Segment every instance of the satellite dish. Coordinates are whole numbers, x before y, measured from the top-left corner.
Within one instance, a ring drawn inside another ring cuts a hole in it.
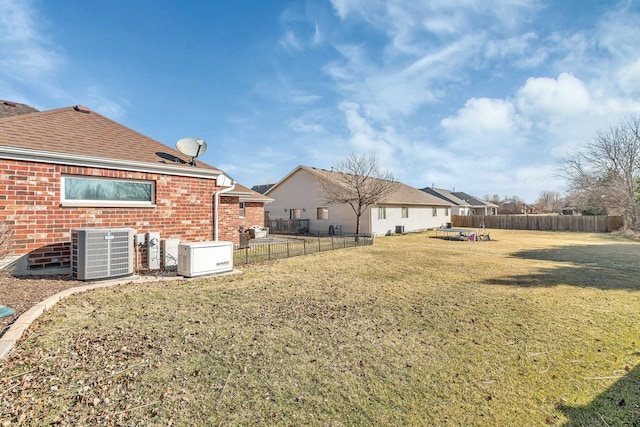
[[[195,166],[196,165],[195,160],[197,157],[205,153],[207,149],[207,143],[203,139],[195,138],[183,138],[177,141],[176,146],[179,151],[184,154],[191,157],[190,165]]]

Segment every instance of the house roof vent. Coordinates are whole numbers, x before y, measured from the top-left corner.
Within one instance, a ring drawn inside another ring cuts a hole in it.
[[[80,105],[76,105],[74,108],[74,110],[79,111],[77,112],[87,113],[87,114],[91,112],[91,110],[87,107]]]

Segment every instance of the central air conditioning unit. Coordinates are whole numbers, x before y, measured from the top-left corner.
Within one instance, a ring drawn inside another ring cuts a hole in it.
[[[133,266],[134,230],[129,228],[81,228],[71,230],[71,270],[73,278],[79,280],[90,280],[103,279],[127,276],[133,274]]]
[[[233,243],[225,241],[209,241],[207,242],[185,243],[179,244],[178,249],[178,259],[177,274],[188,277],[228,272],[233,270]]]

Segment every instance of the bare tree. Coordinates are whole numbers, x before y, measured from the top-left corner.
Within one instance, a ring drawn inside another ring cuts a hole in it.
[[[500,204],[501,202],[500,196],[499,195],[494,193],[495,194],[491,195],[487,193],[487,194],[484,195],[484,200],[496,204]]]
[[[369,206],[383,201],[395,191],[397,184],[392,174],[388,171],[383,171],[379,168],[377,156],[373,153],[358,155],[352,153],[333,168],[333,172],[326,179],[321,181],[321,190],[324,202],[328,204],[341,205],[347,204],[351,207],[356,217],[356,235],[360,230],[360,218]]]
[[[13,230],[7,222],[0,222],[0,261],[11,254],[14,232]]]
[[[545,190],[540,192],[538,198],[535,203],[537,210],[542,213],[558,213],[562,211],[562,207],[563,200],[559,192],[553,191]]]
[[[567,180],[571,189],[583,193],[586,201],[599,204],[604,207],[609,214],[618,214],[623,216],[627,228],[636,231],[640,231],[640,206],[636,197],[640,175],[640,117],[634,117],[626,120],[606,131],[598,132],[593,141],[586,145],[582,151],[570,155],[563,160],[562,167],[562,173]]]

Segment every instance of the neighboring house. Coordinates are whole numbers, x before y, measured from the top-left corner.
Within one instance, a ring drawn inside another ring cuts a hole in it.
[[[453,191],[451,194],[469,204],[470,215],[497,215],[499,206],[495,204],[485,200],[470,195],[464,192],[457,192]]]
[[[39,111],[34,108],[27,105],[14,102],[10,101],[0,101],[0,118],[5,117],[10,117],[30,113]]]
[[[159,232],[161,239],[178,239],[183,242],[222,240],[238,243],[238,229],[243,220],[260,223],[267,200],[238,185],[222,171],[199,160],[192,166],[189,157],[172,148],[128,128],[82,106],[63,108],[39,112],[19,104],[3,102],[0,112],[5,117],[0,117],[0,222],[9,226],[14,233],[11,255],[0,268],[10,262],[15,274],[39,274],[68,273],[70,269],[70,229],[89,227],[126,227],[134,229],[136,233]],[[136,268],[144,266],[145,248],[136,248]],[[10,108],[21,110],[24,114],[5,113]],[[244,219],[238,212],[244,199]]]
[[[239,227],[241,227],[245,230],[254,226],[265,227],[265,204],[273,201],[274,200],[252,189],[237,184],[234,190],[224,194],[228,196],[239,196]]]
[[[451,215],[455,215],[466,216],[471,215],[471,205],[466,201],[457,197],[450,191],[443,189],[436,188],[432,186],[433,187],[426,187],[420,190],[427,193],[440,198],[452,204],[452,208]]]
[[[503,215],[519,215],[534,214],[538,212],[535,207],[526,203],[522,202],[516,202],[511,201],[507,202],[502,202],[498,210],[498,214]]]
[[[256,185],[251,188],[253,190],[261,194],[265,194],[269,189],[275,185],[276,184],[263,184],[261,185]]]
[[[343,233],[355,233],[356,217],[350,205],[329,205],[325,203],[320,184],[323,179],[340,185],[339,172],[330,171],[304,166],[299,166],[267,191],[265,195],[275,200],[269,205],[267,213],[271,220],[292,219],[309,220],[309,233],[327,233],[330,227],[335,230],[339,226]],[[376,236],[394,234],[399,227],[406,232],[418,231],[442,226],[451,221],[451,203],[401,183],[397,183],[397,189],[393,194],[374,206],[370,206],[360,218],[360,232]]]

